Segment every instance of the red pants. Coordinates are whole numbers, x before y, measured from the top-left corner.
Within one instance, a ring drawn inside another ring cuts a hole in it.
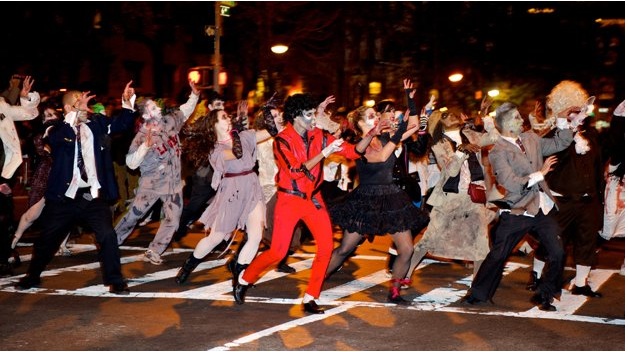
[[[315,298],[319,297],[333,248],[333,238],[331,222],[326,208],[320,197],[316,198],[323,207],[317,210],[312,200],[306,200],[299,197],[281,192],[277,192],[278,196],[274,216],[274,227],[272,237],[271,248],[256,257],[244,272],[243,279],[253,285],[260,277],[262,272],[285,257],[289,249],[294,229],[299,220],[303,220],[312,234],[317,246],[316,254],[313,262],[310,280],[306,292]]]

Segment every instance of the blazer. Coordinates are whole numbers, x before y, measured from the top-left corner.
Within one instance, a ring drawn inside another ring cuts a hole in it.
[[[502,201],[509,205],[512,213],[518,215],[526,212],[533,215],[537,214],[539,210],[539,192],[543,190],[555,203],[555,201],[545,180],[528,187],[529,175],[541,170],[545,157],[561,151],[567,148],[573,140],[573,132],[568,129],[561,129],[551,138],[542,138],[532,131],[523,132],[519,137],[526,151],[525,153],[517,146],[502,138],[497,141],[489,153],[489,159],[498,184],[502,187],[504,194]]]
[[[115,133],[134,128],[134,115],[131,110],[123,109],[119,118],[111,118],[101,114],[93,114],[86,123],[93,135],[94,151],[94,157],[98,179],[101,186],[99,196],[107,201],[115,201],[119,197],[111,153],[110,133]],[[46,201],[62,201],[73,177],[76,134],[71,125],[65,122],[52,128],[48,133],[47,141],[51,148],[53,162],[45,195]]]

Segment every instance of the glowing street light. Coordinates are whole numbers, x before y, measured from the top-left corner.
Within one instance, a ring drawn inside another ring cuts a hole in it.
[[[454,83],[462,80],[464,76],[460,73],[456,73],[452,74],[448,77],[449,81]]]
[[[287,45],[281,44],[276,44],[271,47],[271,51],[276,54],[283,54],[287,52],[289,48]]]
[[[491,90],[490,90],[486,93],[492,98],[493,98],[499,95],[499,93],[500,93],[498,89],[493,89]]]

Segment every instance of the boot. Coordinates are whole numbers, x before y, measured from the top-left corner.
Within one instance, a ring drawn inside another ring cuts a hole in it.
[[[232,274],[232,287],[235,287],[238,283],[238,279],[241,272],[245,270],[248,265],[249,264],[243,264],[237,263],[235,259],[234,259],[228,264],[233,263],[235,263],[235,265],[231,264],[232,265],[228,265],[228,267]]]
[[[202,259],[197,259],[191,254],[186,260],[181,268],[178,272],[175,279],[176,283],[180,285],[187,281],[188,278],[191,273],[202,261]]]
[[[246,291],[248,290],[249,286],[250,285],[244,285],[237,283],[233,288],[233,295],[235,300],[237,304],[244,304],[245,300]]]

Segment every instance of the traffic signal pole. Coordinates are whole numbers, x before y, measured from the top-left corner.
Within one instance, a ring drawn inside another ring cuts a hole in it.
[[[222,29],[221,2],[216,0],[215,5],[215,29],[214,60],[213,81],[213,85],[214,89],[217,93],[222,94],[221,89],[219,83],[219,74],[221,67],[220,41]]]

